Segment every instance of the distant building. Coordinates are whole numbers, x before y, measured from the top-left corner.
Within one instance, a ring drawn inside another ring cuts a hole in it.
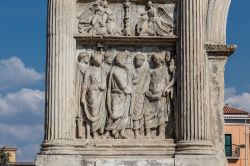
[[[17,148],[9,147],[4,147],[2,148],[4,152],[9,154],[9,162],[11,162],[7,165],[10,166],[35,166],[35,163],[33,162],[17,162],[16,159],[16,154]]]
[[[250,161],[249,156],[250,158],[249,148],[250,150],[249,123],[250,115],[248,112],[238,109],[226,105],[224,108],[224,113],[225,125],[224,129],[225,133],[225,151],[228,162],[228,166],[250,166]]]

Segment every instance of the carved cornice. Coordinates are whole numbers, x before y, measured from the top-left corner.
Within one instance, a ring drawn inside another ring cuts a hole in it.
[[[205,48],[207,52],[208,56],[224,56],[228,57],[234,53],[237,47],[236,45],[228,45],[212,44],[207,44],[206,43]]]
[[[174,46],[176,45],[177,37],[173,36],[163,37],[159,36],[155,37],[147,36],[134,36],[136,37],[130,36],[87,36],[75,35],[76,40],[81,43],[94,44],[92,43],[99,44],[103,44],[101,43],[116,45],[128,45],[132,46],[137,45],[144,45],[165,46]]]

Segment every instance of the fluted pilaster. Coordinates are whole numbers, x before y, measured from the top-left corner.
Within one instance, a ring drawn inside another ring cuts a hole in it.
[[[75,41],[73,37],[74,31],[74,16],[75,0],[48,0],[47,37],[47,54],[46,89],[46,97],[45,132],[45,141],[54,140],[68,140],[73,138],[74,134],[74,116],[73,118],[74,108],[74,75],[75,68],[74,61],[74,55]]]
[[[177,93],[178,101],[178,122],[177,126],[178,130],[178,145],[179,151],[186,152],[191,152],[198,153],[202,149],[208,150],[210,146],[209,141],[209,121],[208,104],[206,96],[207,94],[207,59],[204,47],[205,30],[206,20],[207,0],[183,0],[179,2],[179,34],[180,38],[179,43],[179,54],[177,57],[178,82],[178,95]]]

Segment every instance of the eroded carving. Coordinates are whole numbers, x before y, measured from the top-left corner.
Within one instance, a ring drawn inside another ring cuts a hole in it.
[[[144,121],[143,117],[144,113],[144,96],[148,88],[147,80],[149,79],[148,74],[149,70],[146,66],[145,68],[145,63],[146,57],[143,55],[139,54],[135,56],[134,61],[135,70],[134,73],[133,78],[134,92],[135,96],[134,101],[133,120],[133,127],[135,138],[141,138],[141,135],[144,135]]]
[[[173,136],[174,128],[174,120],[175,86],[176,81],[175,76],[175,61],[169,52],[151,52],[146,54],[139,52],[135,53],[128,51],[117,51],[112,49],[105,51],[92,51],[90,67],[88,64],[88,53],[80,53],[79,60],[82,64],[78,66],[84,76],[82,83],[81,100],[84,123],[87,136],[81,138],[91,138],[95,139],[100,138],[105,139],[109,138],[124,139],[157,138],[162,139]]]
[[[84,110],[84,114],[89,122],[90,124],[90,131],[94,140],[100,134],[101,136],[104,132],[105,126],[107,113],[105,108],[106,92],[106,75],[107,77],[106,71],[102,68],[101,63],[102,65],[102,55],[99,53],[96,54],[91,56],[91,65],[87,70],[84,76],[82,94],[81,102],[82,102]]]
[[[148,1],[147,6],[147,8],[149,9],[142,13],[138,23],[137,22],[136,29],[139,36],[167,36],[171,34],[172,34],[174,28],[173,21],[173,20],[164,9],[165,8],[159,7],[161,6],[155,7],[154,4],[150,1]]]
[[[94,3],[92,5],[91,3],[89,8],[88,8],[78,17],[79,21],[78,26],[79,33],[83,33],[91,35],[122,35],[120,28],[116,25],[114,14],[111,10],[108,5],[108,2],[105,0],[98,0]]]
[[[126,0],[123,5],[124,5],[125,14],[124,19],[124,28],[123,32],[124,36],[131,36],[131,32],[130,19],[130,14],[129,16],[130,12],[131,4],[129,0]]]
[[[109,130],[111,130],[115,138],[127,138],[125,131],[126,128],[131,128],[131,118],[133,107],[133,103],[132,105],[133,100],[132,79],[131,73],[126,68],[126,64],[127,58],[126,54],[122,53],[120,53],[116,56],[115,60],[115,64],[114,68],[110,71],[110,76],[108,83],[107,104],[108,111],[111,118],[113,122],[112,123],[108,129]]]

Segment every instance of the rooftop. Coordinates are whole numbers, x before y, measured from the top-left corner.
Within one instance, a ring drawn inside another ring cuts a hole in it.
[[[238,114],[243,115],[248,115],[249,113],[249,112],[234,108],[230,106],[226,105],[225,104],[223,111],[224,109],[224,114],[227,115],[240,115]]]

